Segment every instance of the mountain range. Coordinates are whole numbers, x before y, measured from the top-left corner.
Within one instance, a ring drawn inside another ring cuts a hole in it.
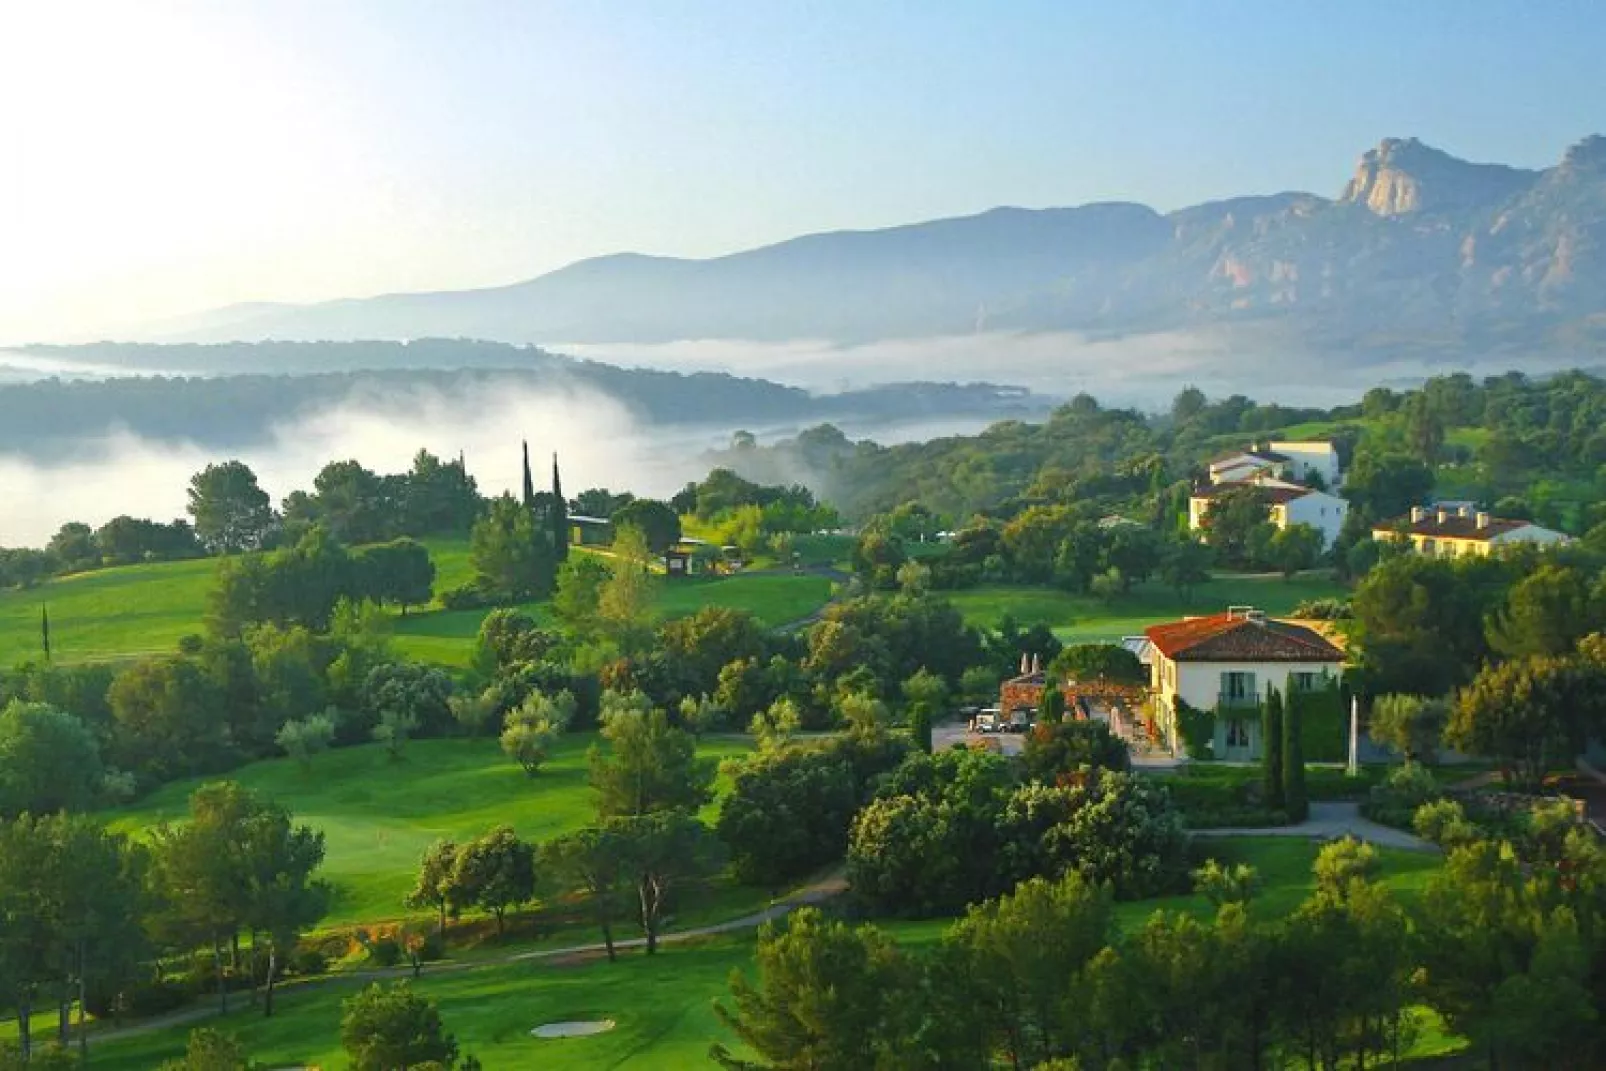
[[[497,288],[393,295],[298,306],[252,303],[153,332],[156,341],[408,339],[430,336],[542,343],[648,343],[696,339],[868,341],[998,331],[1073,331],[1103,337],[1247,324],[1307,350],[1373,356],[1541,353],[1597,357],[1606,351],[1606,136],[1580,140],[1553,166],[1538,171],[1464,161],[1413,139],[1388,139],[1364,154],[1337,198],[1299,192],[1239,197],[1162,213],[1136,203],[1101,203],[1065,208],[996,208],[981,214],[865,231],[819,233],[708,260],[625,254],[588,259],[527,281]]]

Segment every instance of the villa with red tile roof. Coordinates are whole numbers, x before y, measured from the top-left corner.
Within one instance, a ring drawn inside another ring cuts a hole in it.
[[[1150,646],[1151,695],[1156,715],[1171,725],[1170,736],[1176,740],[1175,717],[1179,700],[1196,709],[1216,712],[1214,753],[1217,758],[1251,761],[1261,756],[1262,743],[1257,710],[1269,684],[1283,694],[1324,688],[1342,674],[1347,655],[1332,640],[1307,624],[1269,618],[1263,612],[1247,607],[1231,607],[1224,613],[1154,625],[1144,631]]]

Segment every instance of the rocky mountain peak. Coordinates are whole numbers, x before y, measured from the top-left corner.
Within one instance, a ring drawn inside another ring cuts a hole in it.
[[[1536,173],[1499,165],[1470,163],[1411,138],[1385,138],[1377,147],[1364,153],[1340,200],[1363,205],[1376,215],[1390,217],[1458,209],[1508,198],[1532,183]]]
[[[1568,169],[1581,170],[1606,170],[1606,136],[1597,134],[1588,136],[1568,148],[1563,157],[1561,166]]]

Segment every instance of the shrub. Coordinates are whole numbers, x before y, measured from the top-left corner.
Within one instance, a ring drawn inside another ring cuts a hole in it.
[[[419,948],[419,958],[421,962],[434,962],[445,958],[445,940],[438,931],[431,930],[424,938]]]
[[[1447,850],[1470,842],[1482,836],[1482,832],[1477,825],[1468,819],[1461,803],[1451,799],[1439,799],[1422,804],[1416,811],[1411,822],[1413,831],[1419,836]]]
[[[328,970],[329,960],[326,954],[319,948],[304,948],[298,949],[292,958],[290,966],[293,973],[300,976],[310,976],[323,974]]]
[[[119,1016],[133,1018],[146,1018],[167,1013],[186,1005],[197,993],[193,986],[178,978],[161,978],[135,982],[126,986],[115,997],[112,1009]]]
[[[475,583],[471,582],[441,592],[439,596],[442,607],[447,610],[468,610],[482,608],[493,605],[494,599]]]
[[[396,940],[391,937],[380,937],[367,944],[367,951],[369,959],[377,966],[383,968],[394,967],[400,963],[402,956],[402,949]]]
[[[1373,788],[1361,809],[1365,817],[1385,825],[1408,830],[1412,829],[1416,811],[1425,804],[1441,798],[1443,794],[1437,782],[1427,769],[1416,763],[1406,763],[1391,770],[1383,782]]]
[[[1216,719],[1213,712],[1196,708],[1178,698],[1176,702],[1176,723],[1189,757],[1200,760],[1214,759],[1213,746]]]

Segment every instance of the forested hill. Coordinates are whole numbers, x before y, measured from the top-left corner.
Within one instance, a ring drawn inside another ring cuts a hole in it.
[[[1238,396],[1211,402],[1191,387],[1179,393],[1169,413],[1157,416],[1106,407],[1082,394],[1040,423],[1005,420],[978,434],[890,446],[851,440],[834,427],[817,427],[770,446],[739,444],[715,459],[760,482],[800,479],[854,520],[915,502],[957,525],[978,511],[1007,517],[1032,504],[1088,503],[1106,511],[1151,510],[1164,490],[1185,514],[1188,482],[1202,476],[1203,461],[1224,450],[1274,438],[1334,440],[1349,472],[1345,493],[1366,504],[1376,520],[1396,515],[1428,494],[1480,500],[1505,515],[1524,515],[1577,534],[1606,518],[1606,418],[1606,380],[1575,371],[1541,380],[1514,373],[1478,381],[1463,373],[1429,379],[1422,389],[1403,392],[1374,387],[1359,404],[1325,410],[1266,405]]]
[[[231,449],[269,441],[275,426],[347,402],[383,410],[423,398],[465,399],[561,393],[583,401],[600,397],[620,405],[645,423],[718,426],[725,434],[739,427],[778,424],[794,427],[821,420],[902,421],[965,416],[982,420],[1047,411],[1047,402],[1020,389],[980,384],[905,384],[820,396],[776,383],[718,373],[679,373],[618,367],[496,345],[485,352],[519,355],[522,367],[390,368],[316,374],[161,376],[73,381],[51,380],[0,387],[0,453],[36,458],[56,457],[75,441],[123,430],[149,440],[193,443],[208,449]],[[151,368],[170,367],[168,347],[115,347],[115,352]],[[211,351],[205,358],[185,357],[186,368],[226,366],[222,352],[255,347],[177,347]],[[78,354],[86,361],[111,362],[113,347],[54,349],[55,355]],[[389,358],[410,347],[383,342],[362,349]],[[451,344],[444,352],[461,354],[482,349],[474,344]],[[325,353],[338,345],[304,346],[309,353]],[[299,353],[295,346],[273,352]]]

